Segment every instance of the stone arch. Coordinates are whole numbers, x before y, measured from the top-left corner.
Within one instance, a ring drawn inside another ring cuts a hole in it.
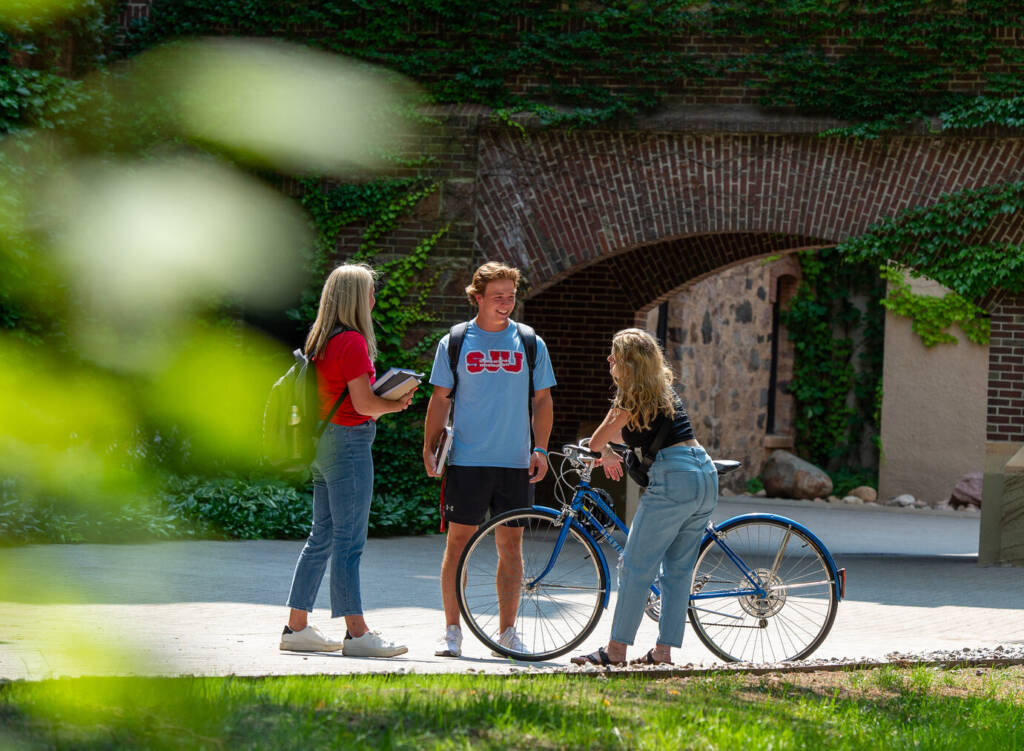
[[[565,350],[561,355],[553,345],[560,379],[557,440],[570,437],[593,411],[583,394],[599,394],[608,388],[593,341],[605,342],[616,329],[634,322],[638,313],[664,299],[676,285],[760,252],[749,248],[699,268],[683,269],[678,264],[699,264],[701,253],[714,257],[716,243],[730,244],[736,238],[788,238],[789,249],[833,244],[864,232],[870,225],[908,208],[931,205],[948,193],[1019,179],[1024,156],[1024,139],[1014,134],[953,135],[914,133],[873,140],[823,139],[817,134],[830,124],[796,117],[757,121],[741,113],[721,112],[712,117],[683,112],[676,118],[640,121],[631,130],[519,131],[478,121],[472,132],[474,172],[473,241],[475,257],[506,260],[524,270],[532,286],[526,291],[528,318]],[[993,323],[987,433],[990,441],[1024,442],[1024,406],[1012,395],[1019,382],[1020,295],[987,300]],[[1013,215],[995,222],[984,232],[986,242],[1024,243],[1024,217]],[[677,253],[655,251],[676,245]]]
[[[944,194],[1019,178],[1024,156],[1024,139],[902,136],[875,140],[823,139],[812,133],[565,131],[531,132],[526,139],[507,130],[483,130],[478,138],[474,241],[480,255],[505,260],[527,271],[536,292],[602,258],[675,238],[723,233],[779,233],[838,242],[862,233],[872,224],[908,208],[933,204]],[[1023,237],[1020,217],[1009,217],[990,233],[1019,241]]]

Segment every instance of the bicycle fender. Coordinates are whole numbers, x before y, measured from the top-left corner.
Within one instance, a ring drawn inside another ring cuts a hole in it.
[[[611,581],[610,571],[605,557],[598,542],[594,540],[587,530],[574,519],[570,519],[570,526],[577,531],[587,539],[592,542],[599,555],[598,559],[605,576],[605,580],[608,584],[605,590],[602,600],[602,608],[607,609],[609,604],[611,585]],[[549,507],[533,505],[532,510],[549,514],[556,517],[560,516],[561,512]]]
[[[843,600],[844,590],[844,577],[828,549],[824,544],[812,531],[802,524],[784,516],[768,513],[750,513],[729,518],[714,526],[716,530],[724,531],[742,521],[753,520],[765,520],[779,522],[790,526],[804,534],[820,548],[830,569],[837,598],[837,602]],[[701,546],[712,535],[706,530],[702,539]]]

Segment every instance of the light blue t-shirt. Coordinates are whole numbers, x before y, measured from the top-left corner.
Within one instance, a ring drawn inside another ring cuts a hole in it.
[[[529,387],[525,350],[517,328],[511,321],[503,332],[487,332],[478,327],[473,319],[469,324],[462,345],[458,368],[459,380],[454,402],[454,437],[449,461],[452,465],[515,468],[528,468],[531,449],[528,397]],[[433,385],[451,389],[454,383],[448,356],[449,335],[445,335],[438,345],[429,381]],[[534,391],[552,387],[556,384],[546,345],[538,335],[534,377]]]

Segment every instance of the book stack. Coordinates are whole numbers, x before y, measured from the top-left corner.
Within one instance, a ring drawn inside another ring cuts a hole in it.
[[[402,368],[389,368],[384,374],[375,380],[372,389],[377,396],[390,400],[398,400],[417,387],[425,374]]]

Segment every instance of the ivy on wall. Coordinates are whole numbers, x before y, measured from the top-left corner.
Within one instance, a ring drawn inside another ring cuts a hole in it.
[[[882,303],[894,312],[911,318],[913,329],[927,346],[957,341],[948,331],[950,326],[958,324],[972,342],[987,344],[989,336],[988,321],[979,303],[995,288],[1014,293],[1024,291],[1024,245],[992,241],[988,236],[993,226],[1024,211],[1024,181],[1013,181],[943,196],[933,205],[905,210],[872,226],[864,233],[841,244],[837,248],[847,262],[874,264],[890,284],[890,293]],[[941,298],[913,294],[898,272],[900,268],[929,277],[953,291]]]
[[[426,83],[437,102],[481,103],[499,109],[531,111],[548,123],[591,124],[652,109],[672,96],[737,80],[759,92],[762,106],[790,108],[860,123],[840,133],[873,137],[925,116],[942,113],[945,127],[965,127],[983,111],[986,122],[1013,126],[1016,114],[995,102],[1024,95],[1024,81],[1019,74],[1024,53],[998,31],[1017,27],[1024,4],[999,0],[866,0],[854,4],[819,0],[691,0],[483,3],[473,0],[359,0],[289,3],[278,0],[155,0],[149,20],[138,25],[128,37],[131,50],[182,36],[224,33],[285,37],[383,65]],[[964,74],[982,79],[981,95],[955,92],[951,82]],[[723,40],[716,53],[700,52],[686,41],[693,37]]]
[[[318,239],[307,255],[308,287],[287,317],[295,323],[295,339],[300,342],[314,316],[324,277],[340,255],[349,260],[370,262],[380,274],[375,314],[381,365],[424,368],[426,354],[437,341],[429,332],[437,325],[425,302],[437,279],[426,269],[430,253],[447,232],[447,226],[440,225],[409,252],[388,259],[378,243],[407,217],[410,210],[440,187],[438,183],[422,175],[430,160],[392,160],[395,173],[409,176],[343,185],[314,178],[302,179],[299,200],[312,220]],[[62,61],[50,59],[52,47],[36,48],[29,40],[34,32],[24,28],[19,36],[1,36],[0,93],[0,132],[16,135],[23,129],[58,132],[60,137],[69,137],[99,158],[126,149],[148,151],[166,140],[166,134],[150,130],[148,122],[138,119],[140,132],[125,140],[120,133],[107,132],[100,108],[118,104],[105,98],[109,75],[96,86],[68,76]],[[419,396],[411,409],[383,420],[381,440],[374,455],[378,489],[387,499],[387,532],[423,532],[425,523],[437,515],[436,483],[424,483],[418,448],[421,441],[424,399]],[[22,293],[37,264],[7,237],[0,244],[4,273],[0,282],[0,325],[22,339],[50,346],[63,339],[63,321],[50,309],[39,311],[39,295],[27,301]],[[354,247],[339,247],[339,236],[351,225],[362,229]],[[0,182],[6,170],[19,171],[19,165],[0,154]],[[0,195],[0,221],[6,209],[22,214],[24,207],[2,205],[14,197]],[[85,122],[101,126],[100,131],[82,129]],[[268,173],[260,176],[269,182],[277,182],[279,177]],[[400,527],[406,517],[414,520],[416,527]],[[178,144],[182,148],[202,148],[202,144]],[[93,58],[92,65],[99,65],[103,59]]]
[[[941,343],[957,343],[957,339],[948,331],[954,324],[959,325],[970,341],[980,345],[987,345],[990,335],[989,320],[979,307],[955,293],[948,293],[940,297],[913,293],[909,284],[905,282],[902,274],[896,267],[886,267],[882,272],[882,278],[889,283],[889,293],[880,303],[887,309],[910,320],[913,331],[928,348]]]
[[[806,251],[799,254],[803,278],[789,310],[782,315],[794,347],[795,359],[790,389],[798,405],[794,420],[797,454],[831,470],[861,466],[861,447],[865,437],[878,447],[884,324],[884,309],[878,304],[885,290],[874,265],[842,263],[841,251],[831,248],[818,251]]]
[[[378,240],[393,230],[421,200],[437,190],[440,184],[420,176],[389,178],[361,184],[330,184],[316,179],[304,179],[301,203],[312,219],[318,236],[308,261],[311,283],[302,295],[301,304],[285,313],[303,334],[315,317],[322,281],[342,251],[347,261],[371,263],[381,275],[373,318],[378,339],[379,366],[423,369],[439,335],[436,318],[427,308],[427,296],[433,287],[437,276],[425,272],[430,253],[449,229],[443,224],[408,253],[391,260],[382,261]],[[375,488],[393,504],[416,509],[417,518],[437,511],[437,486],[425,481],[419,458],[426,399],[418,393],[410,409],[384,418],[379,425],[381,435],[374,448]],[[364,227],[357,247],[339,248],[339,234],[349,225]],[[434,333],[411,337],[409,333],[430,331]],[[421,526],[406,532],[423,532]]]

